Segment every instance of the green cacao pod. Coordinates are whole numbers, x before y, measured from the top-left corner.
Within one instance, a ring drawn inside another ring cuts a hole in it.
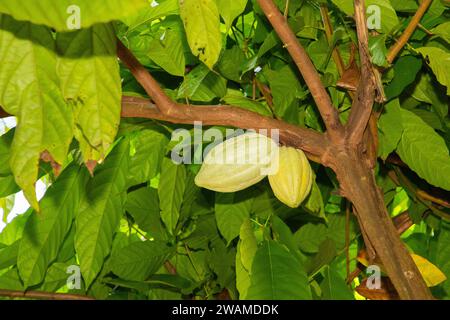
[[[259,182],[269,174],[274,166],[274,159],[277,159],[279,148],[275,141],[268,137],[254,132],[249,132],[242,135],[231,138],[212,148],[205,158],[201,168],[195,179],[196,186],[219,192],[236,192],[247,188]]]
[[[298,207],[303,202],[310,192],[312,184],[313,174],[311,167],[307,158],[303,151],[289,147],[281,147],[279,150],[279,164],[278,171],[274,174],[269,176],[269,181],[272,189],[276,197],[282,202],[288,206],[294,208]]]

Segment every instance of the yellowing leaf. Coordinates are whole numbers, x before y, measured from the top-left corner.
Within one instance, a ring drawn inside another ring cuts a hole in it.
[[[186,32],[189,45],[193,54],[198,57],[203,62],[211,69],[218,60],[222,46],[222,39],[220,31],[220,21],[219,12],[215,0],[180,0],[180,13]]]
[[[443,272],[436,266],[426,259],[422,257],[415,254],[411,254],[414,261],[422,275],[428,287],[436,286],[445,281],[447,278]]]

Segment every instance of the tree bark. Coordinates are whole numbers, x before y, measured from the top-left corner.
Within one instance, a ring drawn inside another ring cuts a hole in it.
[[[385,269],[398,292],[399,296],[403,299],[416,300],[433,299],[433,298],[418,269],[400,238],[396,229],[387,211],[381,190],[377,186],[373,172],[364,158],[364,154],[357,150],[348,150],[344,151],[341,149],[334,152],[335,157],[330,161],[340,183],[341,194],[352,202],[356,210],[361,227],[366,234],[378,257],[382,262]]]

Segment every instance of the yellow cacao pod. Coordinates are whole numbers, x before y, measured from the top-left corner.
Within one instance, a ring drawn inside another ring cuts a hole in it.
[[[273,165],[273,160],[277,157],[279,148],[275,141],[264,135],[259,134],[255,132],[249,132],[242,135],[231,138],[212,148],[205,158],[201,168],[195,179],[196,186],[219,192],[236,192],[247,188],[259,182],[266,177]]]
[[[282,202],[288,206],[294,208],[298,207],[310,193],[312,184],[313,174],[308,160],[303,151],[289,147],[281,147],[279,150],[279,162],[278,171],[274,174],[269,176],[269,181],[272,189],[276,197]]]

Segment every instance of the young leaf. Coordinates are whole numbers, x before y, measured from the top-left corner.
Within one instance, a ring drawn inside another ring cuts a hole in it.
[[[428,63],[431,68],[436,76],[437,80],[443,85],[447,87],[447,95],[450,95],[450,77],[448,71],[450,68],[450,53],[447,52],[439,48],[435,47],[423,47],[421,48],[415,49],[422,54],[427,60],[428,58]]]

